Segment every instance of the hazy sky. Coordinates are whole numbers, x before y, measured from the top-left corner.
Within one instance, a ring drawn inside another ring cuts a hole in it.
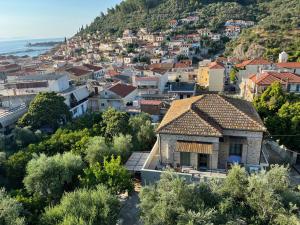
[[[96,16],[100,15],[101,11],[105,12],[107,8],[121,2],[121,0],[0,0],[0,39],[7,38],[35,38],[72,36],[82,25],[89,24]]]

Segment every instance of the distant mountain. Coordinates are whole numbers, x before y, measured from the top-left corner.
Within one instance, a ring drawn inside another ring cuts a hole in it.
[[[251,29],[245,29],[239,39],[228,43],[225,53],[231,55],[248,57],[265,55],[263,56],[275,55],[278,51],[283,50],[289,51],[293,54],[299,50],[299,28],[300,20],[299,15],[300,7],[299,0],[218,0],[125,0],[114,8],[108,9],[108,12],[96,18],[93,22],[79,33],[93,33],[97,31],[104,35],[121,36],[124,29],[128,28],[136,31],[142,27],[146,27],[151,31],[160,31],[168,29],[168,24],[171,19],[180,19],[192,15],[197,14],[200,19],[196,24],[184,26],[179,32],[184,33],[194,32],[196,28],[202,28],[206,27],[215,32],[220,32],[223,28],[224,23],[228,20],[233,19],[251,20],[259,24]],[[249,47],[255,47],[250,50]]]

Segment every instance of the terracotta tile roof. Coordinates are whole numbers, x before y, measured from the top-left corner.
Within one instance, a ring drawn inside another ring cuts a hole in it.
[[[254,108],[249,102],[242,100],[230,98],[215,94],[208,94],[206,95],[198,96],[187,99],[174,101],[158,128],[156,132],[163,133],[188,135],[205,136],[214,136],[219,137],[223,135],[223,129],[253,131],[267,131]]]
[[[82,69],[83,68],[76,67],[72,67],[72,68],[65,70],[68,72],[74,75],[75,76],[81,76],[85,75],[92,72],[90,72],[90,71]]]
[[[130,85],[118,83],[117,84],[109,88],[109,90],[115,93],[121,97],[123,98],[130,94],[131,93],[135,90],[136,90],[136,87]]]
[[[190,66],[184,63],[178,62],[180,63],[176,63],[174,66],[174,68],[185,68],[190,67]]]
[[[117,71],[113,70],[108,70],[107,73],[107,75],[112,77],[115,76],[119,75],[121,74]]]
[[[141,100],[140,103],[142,105],[158,105],[162,104],[162,101],[156,100]]]
[[[276,66],[280,68],[300,68],[300,62],[288,62],[284,63],[277,63]]]
[[[211,64],[210,62],[209,69],[224,69],[224,67],[222,63],[216,62],[212,62]]]
[[[252,75],[249,79],[251,79],[255,84],[263,86],[267,86],[272,84],[272,83],[277,81],[281,83],[281,84],[292,83],[300,83],[300,76],[296,75],[292,73],[286,72],[263,72],[265,73],[255,75],[257,74]]]
[[[236,67],[241,68],[243,68],[248,65],[269,65],[272,63],[264,59],[251,59],[253,60],[248,60],[244,61],[241,63],[236,65]]]
[[[84,64],[84,67],[88,68],[89,70],[93,70],[95,72],[96,71],[100,71],[98,70],[104,69],[102,67],[93,65],[91,64]]]

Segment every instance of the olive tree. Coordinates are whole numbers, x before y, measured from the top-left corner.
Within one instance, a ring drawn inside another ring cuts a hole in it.
[[[8,195],[4,189],[0,189],[0,224],[3,225],[25,225],[25,219],[22,217],[21,216],[22,209],[22,205],[19,203],[14,199],[9,196]]]
[[[111,194],[107,188],[103,186],[97,186],[96,189],[79,189],[71,193],[66,193],[62,198],[59,204],[53,207],[46,208],[45,213],[42,215],[41,224],[48,225],[55,225],[59,224],[70,225],[114,225],[117,223],[120,206],[119,202],[116,196]]]
[[[58,154],[51,157],[47,157],[46,155],[42,154],[39,156],[32,159],[28,164],[26,168],[26,175],[24,179],[24,183],[26,190],[30,193],[49,200],[54,200],[55,201],[59,199],[65,190],[73,189],[77,179],[77,177],[83,168],[83,162],[80,156],[74,155],[69,152],[62,154]]]

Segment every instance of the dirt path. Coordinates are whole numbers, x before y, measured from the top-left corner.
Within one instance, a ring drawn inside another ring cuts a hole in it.
[[[122,206],[120,214],[120,220],[118,224],[119,225],[142,225],[142,224],[139,220],[139,208],[138,210],[139,199],[138,195],[140,191],[140,184],[136,183],[138,184],[135,184],[135,192],[127,199],[122,203]]]

